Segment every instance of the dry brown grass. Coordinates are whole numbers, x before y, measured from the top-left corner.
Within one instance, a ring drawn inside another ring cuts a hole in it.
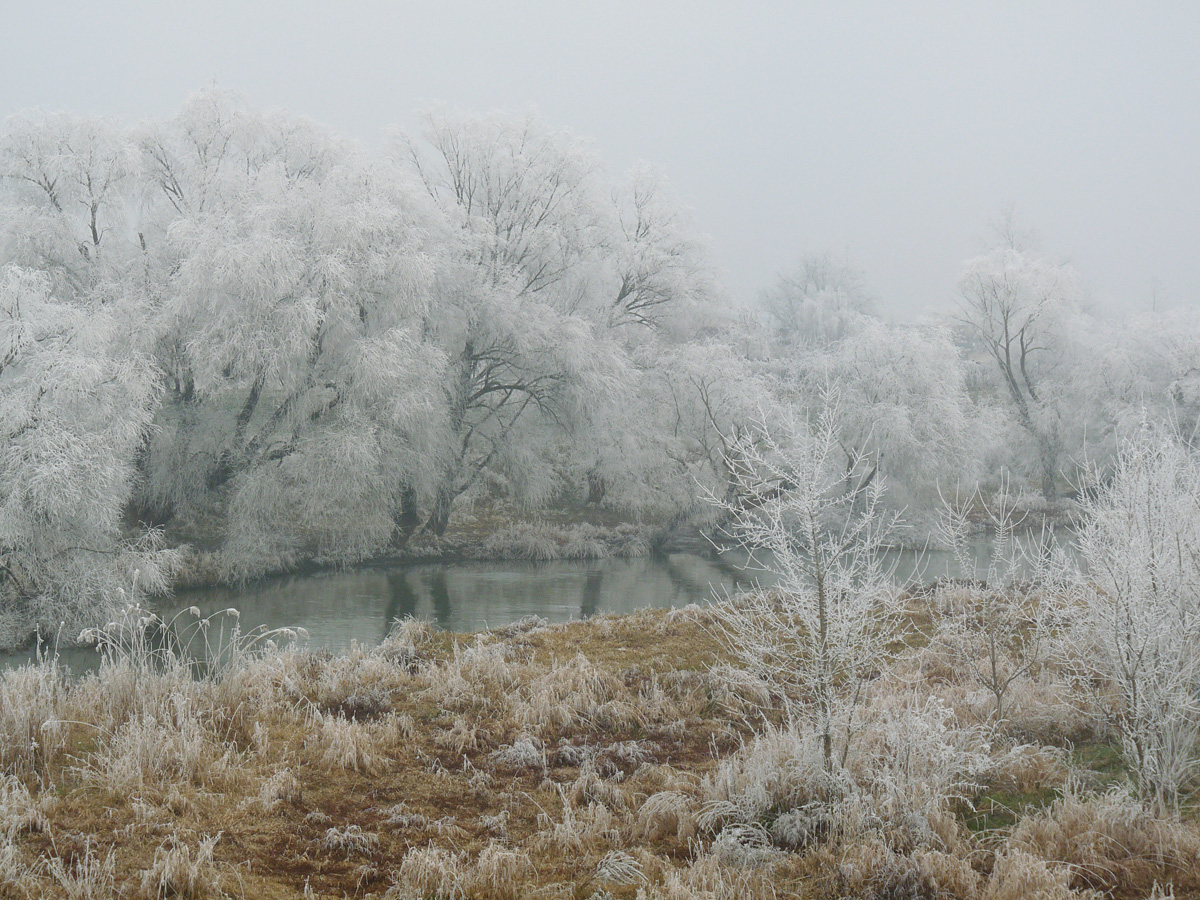
[[[713,667],[723,659],[701,610],[641,613],[558,626],[531,623],[491,635],[448,635],[406,622],[379,648],[340,655],[289,649],[247,655],[212,678],[195,680],[179,669],[121,661],[81,680],[68,680],[50,663],[0,675],[0,719],[13,739],[0,742],[0,897],[287,897],[636,898],[851,897],[1004,900],[1017,897],[1148,896],[1156,881],[1182,897],[1200,892],[1200,832],[1194,822],[1151,820],[1129,796],[1067,790],[1070,757],[1064,744],[1049,746],[985,727],[953,672],[914,656],[874,683],[862,707],[856,750],[841,781],[827,779],[806,735],[743,717]],[[973,803],[1006,794],[1046,798],[1016,809],[1013,828],[972,833]]]

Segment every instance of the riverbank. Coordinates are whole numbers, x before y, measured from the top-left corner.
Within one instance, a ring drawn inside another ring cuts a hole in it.
[[[691,529],[681,536],[671,525],[625,522],[605,525],[584,521],[520,521],[484,527],[472,522],[470,527],[458,527],[444,536],[417,535],[401,548],[395,548],[354,563],[360,567],[382,567],[436,562],[593,560],[611,558],[636,558],[682,546],[700,546],[703,540]],[[315,553],[248,559],[217,549],[187,545],[184,560],[174,579],[175,589],[182,589],[242,583],[250,579],[290,574],[313,574],[347,567],[344,563],[328,559]]]
[[[1147,897],[1156,881],[1188,897],[1200,888],[1200,831],[1192,819],[1154,818],[1131,797],[1114,749],[1092,729],[1089,709],[1064,702],[1051,668],[1013,694],[1012,710],[1001,726],[989,722],[988,703],[923,630],[924,614],[914,599],[910,653],[871,683],[858,725],[861,734],[836,797],[811,765],[811,735],[779,727],[769,700],[732,687],[709,612],[696,606],[551,626],[535,618],[488,633],[455,636],[407,619],[379,647],[339,655],[259,644],[212,646],[212,672],[200,680],[125,629],[106,633],[119,648],[99,673],[71,682],[53,660],[0,677],[0,897],[367,897],[594,898],[933,897],[1003,900],[1092,896]]]
[[[684,548],[690,553],[710,549],[696,529],[668,523],[628,522],[604,511],[567,509],[533,521],[510,520],[493,511],[486,514],[460,516],[446,536],[418,535],[404,546],[352,562],[329,558],[314,551],[250,557],[223,549],[218,533],[203,523],[167,533],[167,542],[179,553],[170,575],[171,593],[220,588],[238,588],[286,576],[322,576],[355,570],[385,570],[419,565],[482,562],[540,562],[636,559]],[[0,653],[33,647],[39,638],[56,647],[74,646],[81,629],[110,620],[132,596],[149,606],[171,606],[170,594],[149,595],[139,590],[135,575],[133,583],[110,593],[111,605],[98,598],[92,606],[43,600],[32,602],[0,597]]]

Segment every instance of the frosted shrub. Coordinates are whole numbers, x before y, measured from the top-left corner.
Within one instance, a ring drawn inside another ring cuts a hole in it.
[[[605,854],[596,866],[595,877],[597,881],[625,885],[644,883],[646,879],[641,866],[635,858],[621,850],[612,850]]]
[[[320,742],[324,749],[321,761],[325,766],[350,770],[369,774],[379,769],[385,763],[381,753],[381,727],[374,724],[363,724],[349,720],[340,715],[323,717],[320,728]]]
[[[569,786],[568,791],[572,803],[578,806],[594,803],[598,803],[614,811],[623,813],[627,810],[629,803],[618,779],[609,780],[602,778],[593,758],[584,762],[575,781]]]
[[[441,707],[458,713],[494,707],[505,708],[515,701],[509,696],[519,683],[518,673],[506,658],[504,648],[498,644],[488,644],[479,640],[467,647],[455,643],[450,660],[439,664],[429,672],[428,696]]]
[[[1069,776],[1068,755],[1066,751],[1058,747],[1031,745],[1016,745],[993,757],[992,768],[986,779],[990,785],[1025,793],[1062,788]]]
[[[66,748],[70,729],[58,722],[69,689],[65,674],[54,658],[42,662],[0,672],[0,733],[5,737],[0,742],[0,772],[21,773],[37,772]]]
[[[696,833],[697,828],[695,804],[692,798],[678,790],[668,790],[656,793],[648,797],[639,809],[637,817],[637,832],[652,842],[668,836],[674,836],[682,840],[690,840]]]
[[[462,877],[465,866],[463,854],[437,847],[431,843],[425,847],[411,849],[405,854],[392,885],[385,896],[399,900],[405,900],[428,897],[440,900],[463,900],[465,893],[462,886]]]
[[[769,832],[774,844],[792,850],[801,850],[827,836],[836,823],[837,809],[829,804],[814,801],[780,814],[771,824]]]
[[[325,851],[340,853],[347,857],[357,854],[370,855],[379,849],[379,839],[377,834],[364,831],[360,826],[352,824],[340,828],[332,827],[327,829],[321,841],[321,846]]]
[[[412,617],[395,620],[384,641],[372,651],[378,656],[415,674],[424,660],[432,640],[433,628],[429,623]]]
[[[918,844],[929,844],[944,839],[934,830],[945,829],[949,805],[956,800],[965,800],[980,789],[982,778],[992,769],[991,748],[981,727],[962,727],[955,724],[953,711],[932,696],[919,705],[915,698],[884,706],[865,726],[858,753],[850,766],[858,791],[865,795],[868,810],[895,831],[906,833]]]
[[[915,846],[940,845],[954,839],[957,829],[948,811],[953,801],[971,796],[992,766],[990,747],[981,729],[957,727],[950,710],[932,697],[921,704],[898,697],[890,704],[865,709],[855,752],[834,774],[825,771],[819,733],[798,728],[768,729],[734,755],[722,760],[702,784],[703,805],[697,819],[701,828],[710,831],[736,824],[764,826],[779,845],[796,848],[830,836],[852,837],[866,829],[884,829],[896,840]]]
[[[710,851],[715,858],[726,864],[741,867],[757,867],[771,862],[778,858],[778,852],[772,847],[770,837],[767,831],[759,825],[734,824],[725,826],[713,841]]]
[[[563,545],[561,553],[563,559],[583,560],[602,559],[610,556],[610,550],[595,529],[585,526],[574,528]]]
[[[529,736],[523,736],[511,745],[497,750],[490,754],[489,761],[495,766],[516,771],[521,771],[533,769],[545,769],[547,763],[545,749],[537,739]]]
[[[561,820],[557,821],[546,812],[538,813],[538,834],[534,837],[535,845],[543,849],[553,848],[560,852],[575,852],[595,846],[613,846],[619,842],[619,834],[615,817],[609,809],[601,804],[592,802],[578,809],[574,806],[564,790],[560,786],[559,790],[562,806]]]
[[[811,896],[881,900],[977,900],[981,879],[966,860],[929,848],[906,852],[898,851],[877,834],[839,846],[821,848],[814,853],[809,862],[814,873]]]
[[[286,767],[275,772],[262,782],[259,792],[259,801],[265,809],[271,809],[280,804],[299,804],[302,799],[302,789],[300,783],[291,769]]]
[[[723,496],[708,495],[723,517],[722,533],[749,552],[753,564],[772,571],[778,582],[772,591],[756,591],[714,606],[714,631],[751,685],[766,687],[782,708],[788,722],[814,726],[820,737],[822,765],[830,774],[845,755],[853,732],[838,725],[851,720],[865,683],[887,662],[897,634],[898,621],[893,586],[882,562],[882,551],[895,532],[895,517],[883,511],[883,480],[867,465],[868,474],[855,475],[866,460],[851,453],[849,465],[840,439],[836,400],[829,396],[821,415],[786,427],[760,425],[738,434],[724,454],[730,482]]]
[[[1085,506],[1086,520],[1078,542],[1089,571],[1079,584],[1083,607],[1074,660],[1082,690],[1099,690],[1098,710],[1121,739],[1125,760],[1136,775],[1142,797],[1160,811],[1177,807],[1190,780],[1200,769],[1200,594],[1195,587],[1200,581],[1200,462],[1193,451],[1171,435],[1145,428],[1119,452],[1110,482]]]
[[[100,747],[90,760],[84,772],[91,778],[108,789],[127,790],[149,784],[163,784],[174,781],[199,785],[218,779],[228,771],[228,764],[218,763],[224,754],[213,743],[211,738],[194,718],[187,716],[174,721],[159,722],[153,718],[134,719],[119,728],[111,737],[102,740]]]
[[[613,555],[624,558],[641,558],[649,555],[651,550],[649,539],[645,527],[627,524],[618,525],[613,536]]]
[[[1124,787],[1116,787],[1103,794],[1085,794],[1076,783],[1069,782],[1063,794],[1046,809],[1023,817],[1013,830],[1008,845],[1048,861],[1068,866],[1093,886],[1107,889],[1122,882],[1142,882],[1148,890],[1154,878],[1161,878],[1164,872],[1191,872],[1200,862],[1200,835],[1193,826],[1174,817],[1156,817]]]
[[[606,704],[624,691],[624,686],[611,674],[599,670],[580,653],[568,663],[555,663],[549,671],[534,676],[518,687],[518,692],[513,702],[512,715],[516,725],[525,728],[538,728],[544,733],[597,721],[606,710]],[[625,726],[638,716],[635,710],[629,710],[627,715],[616,717],[625,721],[611,721],[607,724],[614,728]]]
[[[509,847],[492,840],[481,851],[468,873],[467,884],[471,896],[486,897],[490,900],[519,900],[526,896],[526,888],[536,871],[526,851]]]
[[[771,728],[755,736],[752,742],[733,755],[721,760],[715,770],[702,781],[700,791],[701,809],[696,821],[700,829],[713,834],[729,824],[769,825],[777,815],[799,808],[822,809],[832,822],[844,798],[849,796],[853,786],[840,775],[826,772],[822,759],[820,734],[793,726],[789,728]]]
[[[700,853],[683,868],[666,870],[661,884],[649,885],[637,897],[645,896],[649,900],[744,900],[748,898],[763,898],[767,900],[780,896],[776,874],[772,866],[749,867],[726,863],[713,854]]]
[[[541,561],[548,561],[562,558],[563,550],[555,530],[544,526],[522,524],[503,529],[492,534],[482,544],[482,554],[488,558]]]
[[[141,874],[141,895],[149,900],[165,900],[172,897],[181,900],[202,900],[215,895],[224,896],[220,891],[221,880],[216,867],[213,854],[220,835],[203,837],[194,848],[175,835],[156,849],[152,866]]]
[[[28,789],[17,777],[10,775],[0,775],[0,838],[10,840],[20,834],[30,832],[41,832],[47,830],[48,824],[40,803],[31,795]]]
[[[0,833],[0,897],[26,898],[38,896],[38,877],[45,866],[41,860],[32,865],[26,864],[17,845]]]
[[[1018,537],[1026,516],[1018,512],[1006,482],[986,503],[979,493],[945,502],[939,522],[940,537],[952,551],[960,570],[972,577],[977,570],[971,547],[973,508],[985,508],[989,533],[986,571],[981,579],[941,586],[931,602],[938,639],[952,654],[957,674],[965,674],[993,697],[993,718],[1002,723],[1009,713],[1009,698],[1014,687],[1031,678],[1052,654],[1057,629],[1066,618],[1062,587],[1068,567],[1061,549],[1047,530]]]
[[[1020,849],[1010,849],[997,854],[991,875],[982,894],[982,900],[1074,900],[1090,897],[1097,898],[1101,895],[1092,892],[1077,893],[1071,890],[1071,874],[1069,866],[1047,862]]]

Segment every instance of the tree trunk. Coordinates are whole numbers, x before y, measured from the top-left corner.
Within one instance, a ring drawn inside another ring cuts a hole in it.
[[[602,503],[606,493],[606,485],[602,474],[594,469],[587,473],[588,494],[586,503],[598,506]]]
[[[824,569],[819,557],[814,560],[816,568],[816,585],[818,601],[819,642],[818,647],[819,681],[817,688],[819,692],[818,704],[822,722],[822,748],[824,768],[827,773],[831,773],[833,768],[832,737],[832,700],[833,680],[828,661],[828,637],[829,614]],[[814,530],[810,533],[812,538],[811,546],[817,547]]]
[[[401,486],[399,504],[393,516],[394,527],[392,545],[397,548],[402,548],[406,546],[409,540],[420,524],[417,493],[415,488],[410,482],[404,482]]]
[[[1050,501],[1056,499],[1055,476],[1055,456],[1048,440],[1043,437],[1039,439],[1039,453],[1041,469],[1042,495],[1045,500]]]
[[[208,477],[207,484],[209,490],[215,490],[228,482],[245,462],[245,438],[250,422],[253,417],[261,397],[265,381],[265,373],[260,372],[252,385],[249,393],[235,421],[235,428],[230,445],[221,452],[217,465]]]
[[[458,494],[447,481],[439,486],[436,494],[433,509],[424,529],[438,537],[444,536],[447,528],[452,509],[452,505]]]

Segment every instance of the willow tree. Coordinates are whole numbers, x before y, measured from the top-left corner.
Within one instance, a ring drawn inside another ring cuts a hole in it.
[[[856,332],[865,318],[874,313],[875,301],[868,290],[861,272],[847,264],[837,262],[829,254],[813,254],[802,259],[792,271],[782,276],[759,296],[759,303],[769,322],[772,341],[779,352],[789,355],[801,350],[822,347],[838,342]]]
[[[875,318],[863,318],[856,333],[834,343],[797,354],[788,365],[790,393],[796,403],[817,410],[828,404],[836,422],[839,447],[844,457],[844,488],[851,493],[863,492],[876,478],[886,476],[891,486],[889,505],[917,513],[936,507],[939,483],[973,480],[991,427],[986,411],[975,409],[967,393],[963,358],[945,329],[935,326],[889,325]]]
[[[719,290],[709,253],[688,212],[661,173],[646,164],[637,164],[611,192],[615,218],[598,274],[597,306],[606,314],[606,326],[657,332],[677,341],[695,336],[702,329],[713,325],[719,298]]]
[[[598,305],[592,275],[609,235],[609,210],[600,188],[598,161],[585,144],[564,131],[551,130],[532,116],[457,116],[433,112],[426,117],[423,141],[408,140],[399,149],[448,223],[449,237],[440,264],[437,299],[425,329],[449,361],[442,389],[446,437],[440,475],[425,528],[435,534],[444,534],[455,499],[489,479],[498,480],[523,500],[544,499],[553,488],[554,472],[536,453],[539,434],[580,426],[590,397],[614,391],[625,379],[624,355],[590,315]]]
[[[102,281],[123,280],[123,269],[136,255],[137,241],[130,236],[136,224],[129,221],[129,210],[136,205],[138,161],[136,150],[124,129],[109,120],[66,115],[29,113],[8,118],[0,131],[0,179],[2,183],[0,238],[7,261],[48,273],[55,296],[64,301],[87,295]]]
[[[164,590],[177,560],[175,552],[162,550],[154,533],[130,540],[122,533],[122,513],[132,491],[137,450],[147,436],[158,394],[151,360],[125,352],[118,338],[125,324],[120,304],[83,306],[54,299],[49,275],[7,265],[0,270],[0,595],[27,627],[36,622],[48,627],[89,625],[145,591]]]
[[[435,391],[444,370],[444,358],[422,336],[422,322],[430,307],[434,265],[423,244],[429,205],[405,188],[390,169],[370,163],[324,130],[279,114],[261,115],[225,97],[194,99],[178,118],[142,135],[157,198],[163,275],[157,316],[159,361],[169,377],[166,400],[148,456],[145,502],[165,516],[218,509],[229,549],[251,569],[261,561],[306,552],[342,562],[380,551],[393,537],[405,487],[428,467]]]

